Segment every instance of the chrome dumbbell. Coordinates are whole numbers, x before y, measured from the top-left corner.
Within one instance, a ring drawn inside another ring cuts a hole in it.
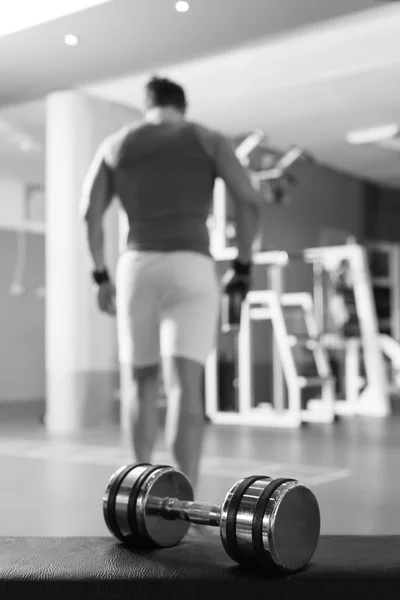
[[[260,476],[248,477],[239,481],[230,489],[221,506],[194,501],[192,487],[187,477],[172,467],[141,464],[122,467],[110,479],[103,501],[104,518],[111,533],[124,544],[139,548],[174,546],[180,543],[187,533],[191,523],[219,527],[222,543],[228,555],[238,563],[256,565],[268,569],[275,567],[288,572],[298,571],[307,565],[316,551],[320,532],[320,513],[318,503],[313,493],[304,484],[292,479],[276,479]]]

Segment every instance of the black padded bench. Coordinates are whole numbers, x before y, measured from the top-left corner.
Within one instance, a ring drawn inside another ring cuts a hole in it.
[[[223,550],[218,537],[212,536],[203,539],[189,540],[174,548],[136,554],[123,547],[111,538],[0,538],[0,599],[91,600],[170,600],[234,600],[297,600],[301,597],[311,600],[400,600],[400,536],[380,537],[322,537],[318,550],[310,566],[303,572],[284,578],[273,578],[244,570],[232,563]]]

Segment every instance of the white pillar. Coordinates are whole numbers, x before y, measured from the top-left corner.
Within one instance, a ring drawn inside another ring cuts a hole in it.
[[[131,402],[132,382],[125,369],[121,367],[120,371],[119,386],[119,420],[122,439],[125,443],[130,443],[130,430],[131,408]],[[129,224],[126,214],[123,210],[119,210],[119,250],[121,254],[126,248],[129,229]]]
[[[84,177],[98,147],[105,137],[139,117],[138,113],[76,91],[63,91],[51,94],[47,99],[46,128],[46,386],[46,422],[48,431],[53,434],[71,434],[99,421],[111,407],[112,398],[118,383],[117,337],[115,319],[100,313],[97,309],[83,227],[79,217],[79,206]],[[118,207],[114,206],[108,213],[105,225],[107,263],[111,271],[115,270],[119,248]]]

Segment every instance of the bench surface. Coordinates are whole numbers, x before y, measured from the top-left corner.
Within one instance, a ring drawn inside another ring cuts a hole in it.
[[[111,538],[0,538],[0,598],[39,598],[55,600],[106,599],[114,600],[159,598],[179,600],[200,599],[205,600],[224,599],[252,600],[256,598],[298,600],[300,593],[309,600],[382,599],[400,599],[400,536],[363,537],[349,536],[322,536],[318,549],[310,565],[302,572],[283,578],[272,577],[255,571],[247,571],[233,563],[225,553],[218,536],[213,536],[189,539],[175,548],[137,553],[127,549]]]

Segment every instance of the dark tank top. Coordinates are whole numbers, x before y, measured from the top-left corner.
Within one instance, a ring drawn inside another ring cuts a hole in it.
[[[112,167],[113,191],[119,198],[128,218],[129,228],[127,247],[139,251],[169,252],[174,251],[193,251],[209,255],[209,235],[206,223],[213,198],[214,183],[219,170],[241,168],[231,161],[224,165],[219,163],[224,160],[223,147],[227,142],[220,134],[196,124],[186,121],[157,123],[145,122],[125,128],[107,140],[105,147],[106,162]]]

